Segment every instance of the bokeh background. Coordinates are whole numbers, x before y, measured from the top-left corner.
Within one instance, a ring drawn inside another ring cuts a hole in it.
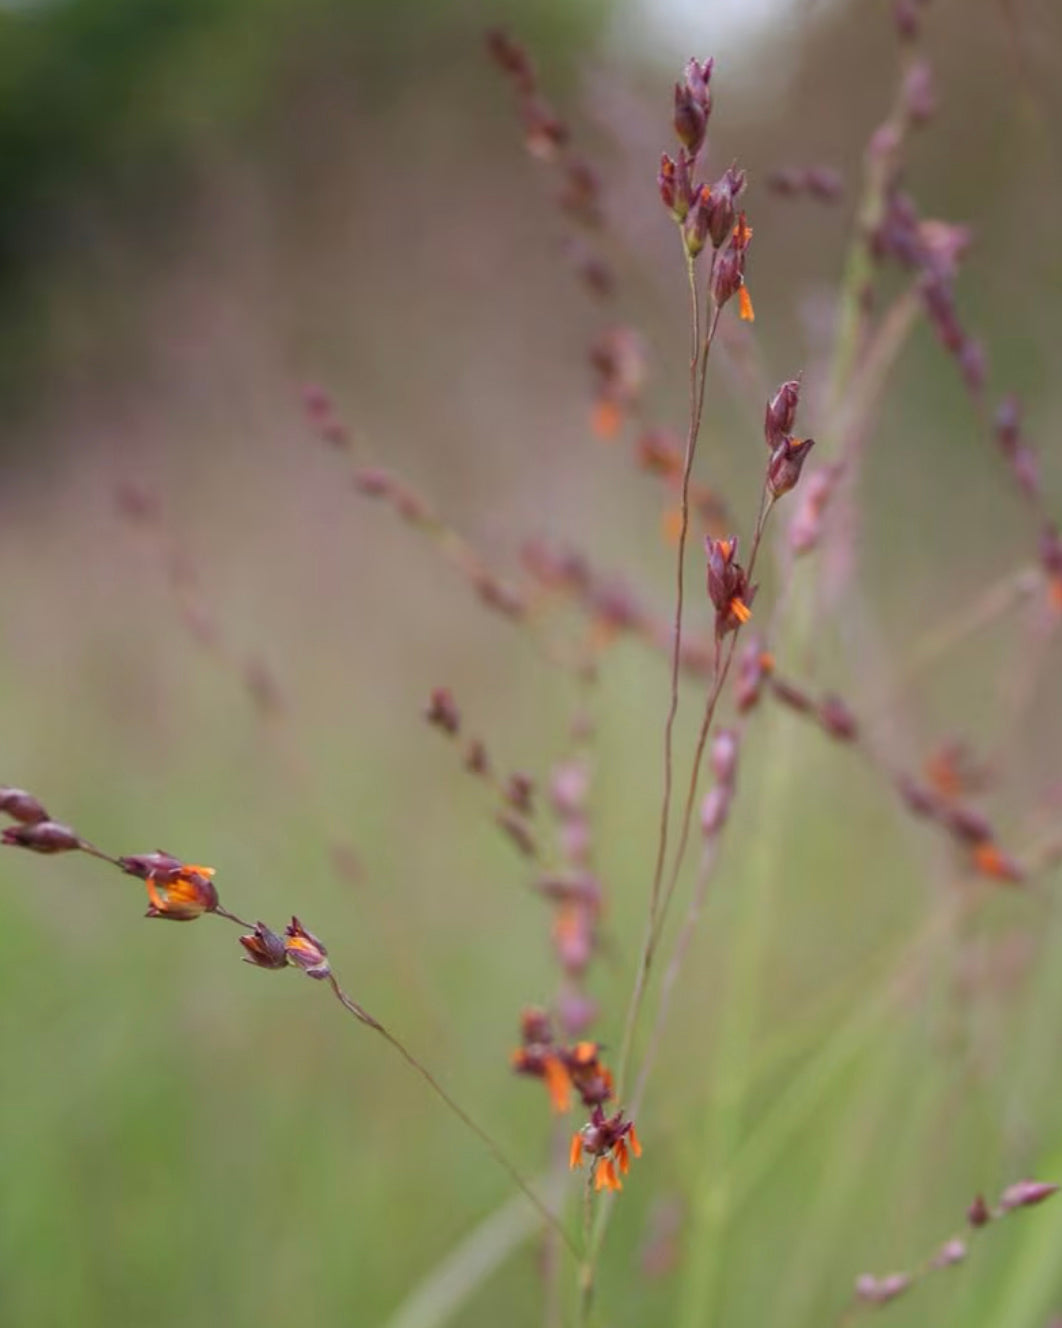
[[[555,988],[546,914],[475,785],[420,714],[430,688],[447,683],[502,765],[543,773],[564,753],[576,691],[514,627],[486,613],[432,547],[351,490],[347,466],[305,427],[300,386],[327,383],[354,435],[425,494],[507,575],[528,535],[571,540],[665,609],[672,575],[656,490],[589,430],[588,344],[614,318],[638,324],[650,349],[650,412],[684,426],[686,329],[682,263],[654,190],[674,74],[689,54],[717,56],[711,160],[749,169],[757,351],[770,383],[821,364],[866,141],[890,105],[898,66],[890,6],[873,0],[740,4],[455,0],[56,0],[0,6],[0,380],[5,421],[0,516],[0,721],[5,777],[115,853],[164,849],[215,866],[225,902],[280,925],[293,910],[326,939],[348,988],[406,1039],[532,1176],[549,1161],[544,1094],[507,1069],[520,1008]],[[1057,870],[1020,893],[958,887],[947,850],[902,812],[875,774],[785,713],[769,711],[751,733],[735,820],[639,1127],[646,1147],[613,1222],[600,1276],[602,1324],[838,1323],[857,1273],[912,1267],[957,1227],[971,1198],[1029,1174],[1062,1181],[1062,941]],[[230,928],[143,923],[139,887],[91,860],[0,858],[0,1322],[12,1325],[485,1325],[542,1323],[539,1237],[503,1174],[383,1044],[348,1021],[315,983],[240,967]],[[890,714],[912,761],[954,733],[1001,759],[991,808],[1007,828],[1057,823],[1062,765],[1060,654],[1033,611],[1009,612],[938,657],[892,700],[893,684],[939,625],[1034,555],[1036,533],[949,360],[921,327],[901,359],[864,472],[857,584],[801,647],[792,672]],[[940,112],[913,142],[908,183],[927,213],[971,222],[976,240],[959,287],[960,312],[988,350],[990,395],[1019,392],[1051,507],[1058,510],[1062,18],[1052,0],[939,0],[924,12]],[[620,643],[596,687],[594,827],[614,946],[592,977],[605,1043],[619,1040],[655,848],[667,668],[651,651]],[[533,48],[547,89],[602,172],[622,287],[606,311],[574,282],[550,178],[524,153],[508,87],[483,56],[483,28],[502,21]],[[896,1324],[1044,1325],[1062,1309],[1062,1213],[1047,1206],[987,1231],[968,1261],[884,1310]],[[758,488],[760,398],[723,364],[714,374],[701,464],[749,528]],[[773,167],[835,165],[847,184],[837,207],[773,197],[764,184]],[[121,520],[114,492],[132,482],[161,494],[166,532]],[[263,720],[243,677],[250,660],[278,679],[284,715]],[[698,694],[689,688],[680,748],[688,757]],[[163,544],[179,548],[185,581],[174,592]],[[335,844],[355,846],[358,868],[334,869]]]

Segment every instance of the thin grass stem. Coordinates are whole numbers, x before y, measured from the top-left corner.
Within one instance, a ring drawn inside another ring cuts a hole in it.
[[[655,953],[683,865],[688,845],[704,753],[723,688],[727,679],[735,651],[740,628],[731,635],[722,663],[718,652],[695,750],[684,806],[679,839],[668,883],[658,915],[649,961]],[[765,485],[761,495],[760,507],[749,561],[748,576],[752,577],[767,521],[775,501]]]
[[[550,1228],[556,1231],[574,1257],[579,1258],[579,1249],[563,1225],[544,1203],[489,1133],[464,1110],[419,1059],[384,1025],[347,994],[333,974],[326,979],[337,1000],[352,1016],[382,1037],[422,1079],[455,1116],[477,1137],[489,1153],[535,1208]]]
[[[681,520],[676,558],[675,605],[672,638],[669,705],[664,730],[664,778],[656,856],[650,898],[650,931],[654,924],[667,852],[673,782],[673,738],[679,700],[679,681],[685,590],[685,554],[689,525],[689,491],[703,408],[708,355],[718,324],[720,309],[716,307],[702,351],[700,324],[700,296],[697,286],[694,258],[687,251],[686,263],[691,305],[691,351],[689,367],[689,427],[685,451],[681,490]]]
[[[670,696],[664,741],[665,752],[664,779],[657,847],[646,929],[633,990],[628,1007],[619,1053],[617,1081],[621,1089],[644,996],[652,960],[660,897],[666,860],[673,788],[673,731],[678,708],[681,637],[684,608],[684,561],[689,522],[689,488],[703,414],[708,363],[720,320],[721,306],[714,304],[706,334],[698,352],[699,330],[699,298],[693,260],[686,257],[691,300],[690,414],[682,481],[681,520],[676,565],[676,598],[672,639]],[[707,283],[711,287],[711,267]]]

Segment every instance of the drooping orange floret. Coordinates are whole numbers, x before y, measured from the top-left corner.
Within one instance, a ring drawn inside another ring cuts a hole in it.
[[[554,1050],[538,1046],[517,1048],[511,1055],[511,1064],[517,1073],[542,1079],[545,1083],[554,1110],[561,1114],[567,1112],[571,1105],[570,1082],[567,1068],[562,1057]]]
[[[731,600],[730,607],[731,611],[740,623],[744,624],[748,622],[752,615],[751,611],[744,601],[739,597],[735,597]]]
[[[621,1139],[615,1146],[615,1154],[617,1161],[619,1171],[624,1175],[628,1174],[630,1163],[629,1155],[626,1142]]]
[[[147,878],[146,887],[149,899],[152,906],[157,912],[162,913],[168,911],[168,903],[167,898],[158,891],[152,878]]]
[[[570,1167],[574,1169],[580,1166],[585,1153],[592,1157],[593,1187],[595,1191],[603,1190],[618,1191],[622,1189],[621,1174],[629,1172],[631,1155],[641,1156],[641,1147],[630,1121],[624,1119],[624,1113],[620,1111],[607,1118],[600,1105],[595,1105],[589,1122],[572,1138],[569,1159]]]
[[[739,315],[742,320],[751,322],[755,321],[755,314],[752,301],[748,291],[743,283],[738,291],[739,305]]]
[[[544,1077],[553,1109],[559,1113],[566,1113],[570,1108],[571,1103],[570,1084],[568,1073],[560,1057],[551,1053],[544,1058]]]
[[[611,1158],[606,1156],[600,1159],[595,1170],[594,1181],[594,1188],[596,1192],[605,1189],[613,1191],[622,1191],[622,1182],[617,1174],[616,1169]]]

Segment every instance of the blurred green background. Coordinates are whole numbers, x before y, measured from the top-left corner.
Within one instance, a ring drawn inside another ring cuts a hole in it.
[[[718,56],[712,164],[739,158],[750,174],[756,343],[767,382],[820,369],[867,137],[889,107],[897,69],[890,6],[868,0],[764,6],[301,0],[56,0],[0,6],[0,357],[5,481],[0,492],[0,772],[113,853],[164,849],[217,868],[223,902],[280,926],[293,911],[325,939],[346,987],[406,1039],[532,1177],[550,1161],[545,1095],[507,1069],[521,1007],[554,991],[547,915],[474,784],[420,714],[430,688],[445,682],[501,764],[544,774],[564,753],[577,690],[514,627],[486,614],[432,548],[351,491],[344,462],[309,436],[298,400],[302,382],[326,382],[356,437],[427,494],[499,569],[512,574],[525,536],[571,539],[668,611],[672,552],[659,540],[660,496],[623,456],[589,436],[586,347],[610,319],[635,321],[649,344],[651,416],[684,427],[686,335],[682,264],[654,191],[659,152],[670,143],[670,83],[688,54]],[[1057,871],[1021,893],[958,887],[946,847],[901,812],[876,775],[785,713],[767,709],[751,728],[723,858],[638,1127],[645,1145],[611,1225],[600,1277],[601,1324],[836,1324],[857,1274],[913,1267],[961,1224],[967,1203],[1026,1174],[1062,1181],[1062,940]],[[86,859],[0,855],[6,961],[0,968],[0,1323],[14,1325],[479,1325],[543,1323],[539,1240],[504,1175],[391,1053],[302,977],[242,968],[230,928],[143,923],[141,887]],[[1020,392],[1052,511],[1058,512],[1062,23],[1053,0],[939,0],[925,14],[941,109],[913,143],[908,183],[925,210],[975,227],[958,307],[990,352],[990,393]],[[863,474],[857,582],[807,640],[777,644],[790,672],[873,710],[934,629],[1001,576],[1033,560],[1036,535],[948,359],[921,327],[901,360]],[[990,809],[1009,834],[1058,823],[1062,778],[1059,650],[1033,613],[1012,612],[941,657],[888,713],[896,745],[913,764],[954,733],[1003,757]],[[615,951],[593,971],[603,1042],[619,1042],[655,851],[667,667],[638,645],[619,644],[595,689],[594,829]],[[532,47],[547,88],[602,171],[623,287],[605,312],[573,282],[549,177],[523,153],[509,89],[483,56],[482,29],[503,21]],[[885,1311],[895,1324],[1046,1325],[1062,1308],[1062,1210],[1046,1206],[986,1231],[965,1267],[940,1274]],[[747,538],[758,484],[760,396],[724,364],[712,377],[702,476],[728,494]],[[225,647],[204,650],[179,612],[158,540],[118,518],[113,493],[125,481],[150,485]],[[839,207],[775,199],[763,184],[773,167],[822,162],[845,172]],[[286,715],[263,721],[239,672],[245,659],[263,660],[281,681]],[[700,701],[689,687],[679,745],[687,762]],[[336,873],[330,847],[353,843],[361,872]],[[809,386],[803,426],[821,428],[821,398]]]

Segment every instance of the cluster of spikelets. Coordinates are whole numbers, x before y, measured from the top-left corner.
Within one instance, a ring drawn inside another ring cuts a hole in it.
[[[762,636],[748,628],[756,596],[755,566],[768,518],[778,500],[800,486],[799,504],[784,539],[793,559],[816,548],[844,465],[841,460],[801,478],[815,440],[795,435],[801,378],[784,381],[766,402],[761,500],[745,564],[726,503],[691,474],[703,407],[709,353],[724,309],[734,305],[743,323],[755,319],[746,277],[753,232],[743,207],[746,173],[734,164],[712,182],[700,180],[712,104],[713,61],[692,59],[675,87],[672,126],[679,146],[660,158],[658,194],[680,237],[693,297],[690,430],[685,449],[640,415],[646,370],[644,343],[631,327],[609,327],[594,341],[589,358],[594,380],[593,429],[611,440],[631,421],[642,424],[634,451],[639,469],[664,481],[673,504],[666,525],[679,550],[675,624],[661,621],[624,587],[597,575],[582,556],[529,544],[523,553],[528,585],[513,589],[404,482],[376,466],[359,467],[354,476],[357,492],[389,505],[403,521],[432,538],[488,608],[534,631],[544,602],[564,597],[584,612],[590,627],[574,668],[582,683],[593,677],[602,650],[622,633],[636,634],[672,660],[672,700],[661,836],[646,942],[615,1075],[587,1031],[598,1015],[586,978],[601,941],[605,891],[594,870],[587,802],[588,764],[579,753],[556,766],[547,801],[557,823],[557,852],[544,853],[534,782],[520,771],[500,777],[483,741],[467,735],[450,691],[436,687],[427,709],[428,721],[460,745],[463,763],[492,792],[495,822],[538,871],[532,887],[550,906],[550,937],[560,976],[552,1008],[526,1008],[511,1068],[544,1084],[554,1112],[567,1114],[577,1102],[589,1115],[571,1137],[568,1159],[572,1171],[588,1162],[587,1191],[620,1191],[632,1159],[643,1152],[632,1116],[640,1110],[641,1088],[619,1100],[647,975],[681,868],[704,754],[714,781],[701,806],[701,831],[708,845],[722,832],[734,796],[742,723],[766,693],[882,767],[853,708],[835,695],[817,696],[780,672]],[[401,1043],[338,986],[325,945],[294,917],[282,932],[244,920],[221,905],[212,869],[162,852],[113,857],[49,815],[38,799],[18,788],[2,788],[0,810],[12,819],[1,842],[41,854],[83,852],[144,883],[148,917],[189,922],[210,914],[238,924],[244,960],[261,969],[295,968],[328,985],[348,1012],[388,1040],[483,1142],[574,1250],[569,1237],[499,1150]],[[933,114],[932,87],[916,64],[907,75],[899,123],[883,126],[870,143],[869,165],[881,184],[881,205],[864,239],[873,264],[893,263],[913,278],[921,309],[979,405],[985,384],[985,352],[960,324],[952,288],[969,239],[964,228],[924,218],[899,186],[902,132]],[[909,811],[950,836],[967,868],[998,883],[1017,884],[1038,866],[1005,852],[989,819],[967,801],[974,784],[956,753],[939,752],[917,776],[886,767],[884,772]],[[606,219],[596,171],[572,150],[568,128],[543,98],[535,69],[523,47],[497,32],[488,40],[492,56],[513,82],[529,150],[561,171],[560,207],[588,236],[600,232]],[[1035,457],[1021,436],[1020,410],[1007,398],[995,416],[995,440],[1039,522],[1038,564],[1053,608],[1062,612],[1062,539],[1045,512]],[[671,737],[680,668],[709,682],[677,853],[664,887],[671,780]],[[702,522],[712,633],[683,641],[683,559],[691,514]],[[961,1262],[967,1245],[956,1236],[918,1270],[858,1280],[855,1299],[870,1305],[892,1301],[925,1273]],[[972,1230],[1054,1194],[1055,1185],[1025,1180],[1007,1189],[993,1209],[978,1199],[967,1214]],[[782,196],[836,197],[839,181],[826,170],[780,172],[769,185]],[[311,388],[304,403],[317,433],[338,449],[353,445],[326,392]],[[614,277],[599,255],[580,245],[579,273],[596,297],[608,298]],[[709,733],[734,660],[736,726]],[[589,731],[581,722],[572,731],[584,743]],[[592,1287],[592,1267],[584,1270],[584,1288]]]
[[[264,969],[280,969],[292,964],[313,978],[326,979],[332,976],[325,946],[294,917],[281,935],[258,921],[252,927],[222,907],[214,880],[215,868],[187,863],[164,851],[111,857],[67,825],[53,819],[39,799],[22,789],[8,787],[0,788],[0,810],[16,823],[3,829],[1,843],[47,855],[79,851],[111,863],[125,873],[144,882],[148,901],[147,917],[182,922],[194,921],[205,914],[216,914],[251,930],[239,937],[246,961]]]
[[[573,1135],[569,1155],[570,1169],[578,1168],[586,1155],[589,1159],[594,1189],[622,1190],[621,1176],[628,1172],[630,1156],[640,1157],[641,1146],[632,1121],[620,1110],[609,1116],[605,1114],[605,1106],[614,1096],[614,1078],[601,1059],[602,1048],[596,1042],[580,1041],[568,1046],[556,1040],[548,1012],[538,1007],[523,1011],[521,1022],[522,1043],[512,1054],[512,1066],[517,1073],[540,1079],[546,1084],[553,1110],[564,1114],[571,1108],[573,1091],[591,1112],[589,1121]]]

